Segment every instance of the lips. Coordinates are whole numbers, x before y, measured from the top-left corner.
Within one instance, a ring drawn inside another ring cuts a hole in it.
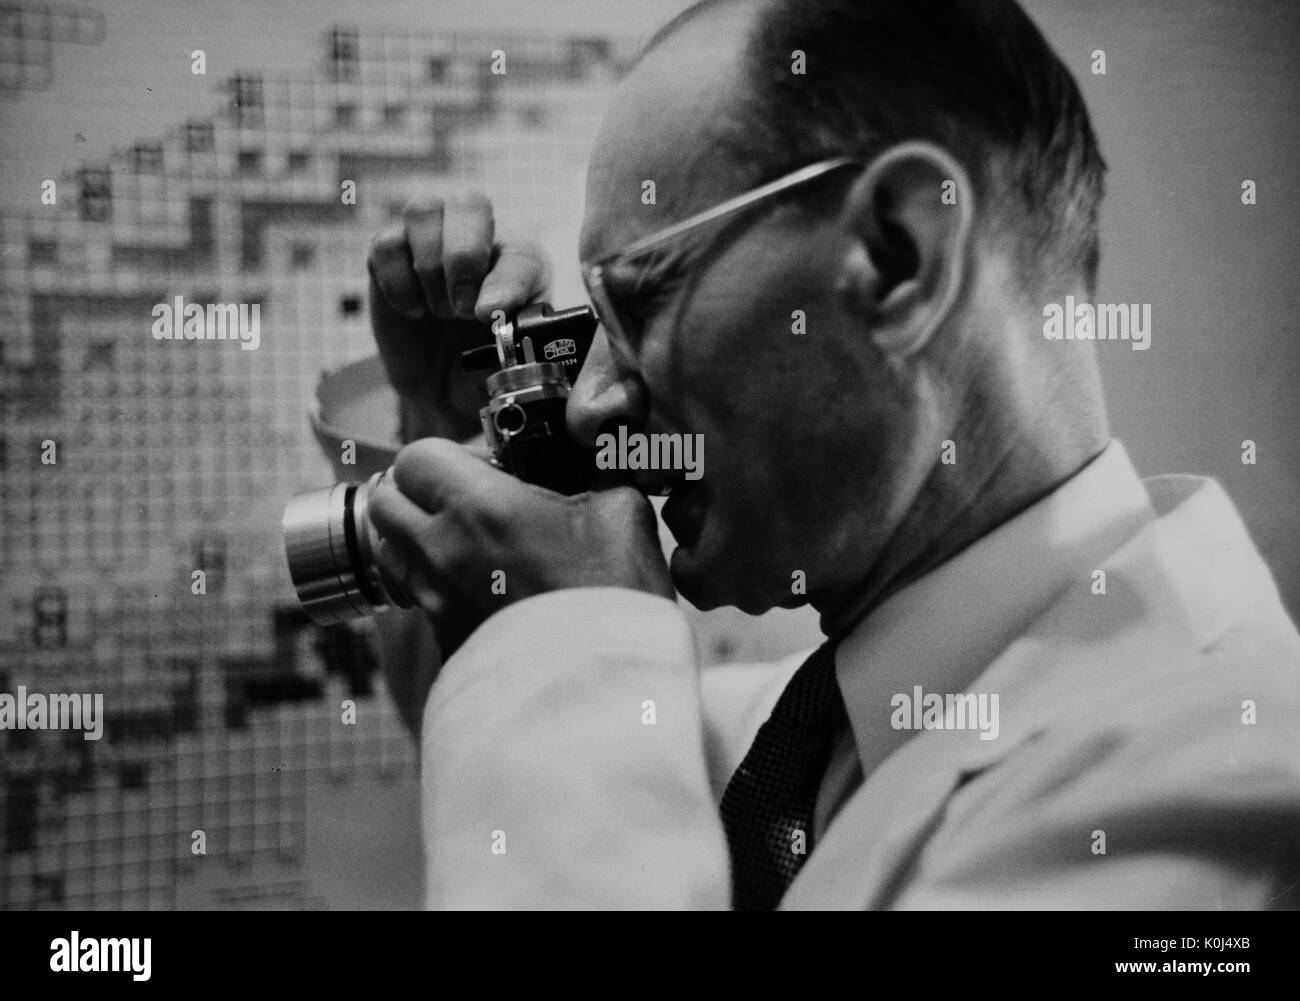
[[[688,548],[694,545],[701,531],[705,511],[706,501],[704,492],[698,483],[680,478],[674,482],[672,491],[661,511],[661,517],[679,545]]]
[[[680,472],[669,470],[665,471],[638,471],[633,479],[636,488],[648,497],[659,496],[666,496],[682,482],[684,478]]]

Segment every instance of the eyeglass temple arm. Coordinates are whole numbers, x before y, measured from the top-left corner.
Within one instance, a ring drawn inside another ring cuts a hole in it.
[[[588,267],[588,273],[594,275],[615,260],[636,256],[671,240],[682,233],[715,219],[740,209],[769,196],[804,183],[841,167],[862,164],[857,158],[844,156],[817,162],[723,202],[718,205],[690,217],[666,229],[650,235],[619,251],[598,260]]]

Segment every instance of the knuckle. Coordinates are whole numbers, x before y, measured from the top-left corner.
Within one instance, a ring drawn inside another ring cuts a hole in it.
[[[421,439],[405,446],[397,454],[393,462],[390,476],[386,477],[380,489],[391,482],[396,488],[401,489],[409,487],[413,474],[426,460],[425,456],[427,439]]]
[[[394,297],[401,295],[408,283],[406,277],[410,270],[410,258],[406,248],[404,236],[401,232],[385,231],[373,239],[367,259],[367,266],[371,276],[386,300],[393,301]]]
[[[602,510],[607,520],[617,523],[628,524],[638,528],[644,527],[654,520],[653,509],[646,498],[636,488],[628,486],[617,486],[600,493]]]
[[[396,487],[405,493],[412,489],[416,484],[429,478],[429,470],[442,468],[447,462],[450,449],[455,448],[455,444],[447,439],[430,437],[417,440],[402,448],[394,459],[391,477],[385,478],[385,484],[391,479]]]
[[[385,228],[374,236],[371,242],[369,252],[369,260],[377,266],[382,268],[403,253],[406,240],[404,227],[397,225]]]
[[[446,203],[442,197],[432,192],[420,192],[410,197],[404,205],[402,211],[403,220],[423,218],[432,215],[441,215]]]
[[[492,204],[490,198],[482,190],[472,189],[459,194],[447,204],[449,208],[454,208],[458,213],[488,215],[492,214]]]

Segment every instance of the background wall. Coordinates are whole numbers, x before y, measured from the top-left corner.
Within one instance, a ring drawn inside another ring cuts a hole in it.
[[[1099,345],[1114,434],[1125,441],[1141,473],[1182,472],[1216,476],[1234,499],[1274,573],[1293,616],[1300,607],[1300,525],[1295,506],[1300,487],[1299,395],[1300,346],[1297,342],[1293,277],[1300,273],[1300,203],[1296,195],[1300,134],[1300,6],[1287,0],[1178,0],[1123,2],[1040,0],[1026,4],[1081,85],[1111,171],[1102,217],[1101,301],[1152,303],[1154,330],[1150,349],[1141,353],[1120,342]],[[1258,464],[1243,466],[1241,444],[1247,438],[1258,443]],[[1242,181],[1256,181],[1257,205],[1242,205]],[[1092,51],[1106,52],[1106,76],[1091,74]]]
[[[320,370],[370,353],[363,306],[366,243],[416,185],[476,186],[494,198],[500,230],[541,239],[557,262],[555,302],[579,301],[575,256],[587,143],[625,59],[683,0],[427,0],[191,3],[121,0],[73,5],[22,2],[0,8],[0,529],[0,691],[104,691],[111,711],[102,743],[53,733],[0,732],[0,907],[417,907],[421,888],[414,753],[375,684],[361,634],[316,631],[297,618],[279,555],[279,512],[289,494],[330,479],[303,420]],[[1114,425],[1142,471],[1216,475],[1237,501],[1293,610],[1300,607],[1300,541],[1292,508],[1300,472],[1294,387],[1299,371],[1287,279],[1297,273],[1295,185],[1298,6],[1285,1],[1032,0],[1026,4],[1081,83],[1111,167],[1103,224],[1102,301],[1152,303],[1155,333],[1145,353],[1118,342],[1099,345]],[[190,301],[262,302],[262,348],[152,341],[150,306],[180,293]],[[751,618],[725,611],[694,616],[705,660],[770,658],[817,642],[816,617],[806,611]],[[512,70],[496,81],[481,74],[489,52],[505,48]],[[211,574],[208,595],[191,595],[189,574],[201,565]],[[340,179],[358,180],[358,204],[339,206]],[[59,465],[38,462],[44,439],[59,441]],[[205,50],[207,75],[191,73],[191,50]],[[1257,442],[1258,464],[1240,463],[1245,438]],[[41,202],[43,180],[57,180],[58,204]],[[1241,204],[1244,179],[1256,181],[1258,205]],[[357,724],[341,723],[342,700],[357,702]],[[192,833],[207,832],[207,855],[192,854]],[[1097,49],[1106,52],[1106,75],[1090,72]]]
[[[305,421],[320,371],[369,354],[364,263],[369,241],[417,187],[475,185],[493,197],[501,230],[542,240],[558,263],[575,257],[584,164],[601,105],[646,22],[600,4],[123,3],[0,7],[0,356],[4,416],[0,450],[0,692],[102,692],[107,716],[102,741],[85,741],[80,732],[0,731],[0,906],[120,908],[415,907],[422,894],[414,749],[378,686],[365,628],[318,630],[298,612],[281,555],[279,515],[291,494],[333,480]],[[186,301],[259,304],[262,344],[252,352],[231,343],[153,340],[153,304]],[[573,266],[559,271],[555,301],[575,302],[580,286]],[[508,53],[507,76],[487,73],[495,48]],[[193,74],[194,50],[203,50],[206,74]],[[46,440],[57,448],[57,462],[41,462]],[[356,201],[341,197],[345,182],[356,182]]]

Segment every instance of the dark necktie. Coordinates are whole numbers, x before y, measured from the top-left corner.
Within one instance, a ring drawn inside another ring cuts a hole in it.
[[[835,644],[827,642],[809,657],[791,679],[726,788],[720,807],[730,849],[734,910],[774,910],[812,848],[811,830],[816,797],[829,760],[837,727],[846,718],[843,702],[834,671]]]

